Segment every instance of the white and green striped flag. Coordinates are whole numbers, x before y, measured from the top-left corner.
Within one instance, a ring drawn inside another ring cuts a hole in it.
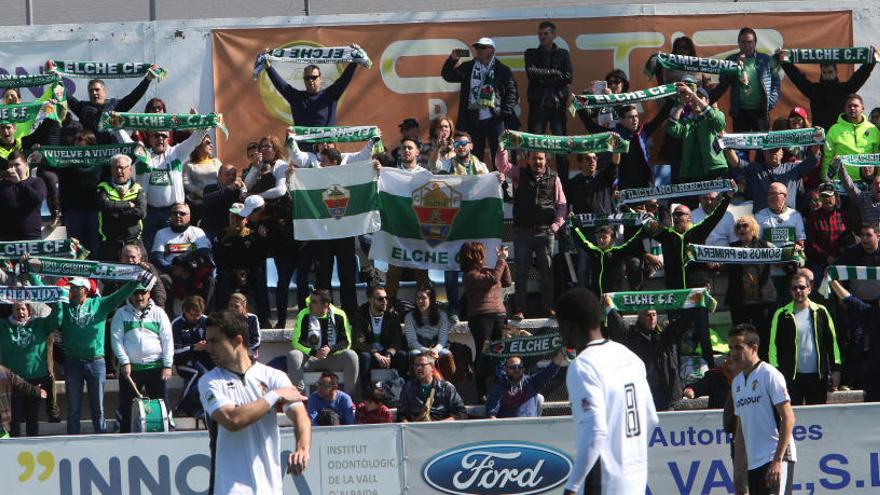
[[[830,280],[848,281],[851,280],[874,281],[880,280],[880,267],[873,266],[829,265],[826,270],[826,274],[819,288],[819,293],[824,296],[827,297],[830,292]]]
[[[294,238],[298,240],[318,240],[344,238],[375,232],[380,229],[380,219],[376,175],[372,161],[363,161],[339,166],[310,169],[297,169],[292,175],[290,187],[293,209]]]
[[[496,173],[474,176],[436,176],[426,171],[414,173],[398,169],[382,168],[379,179],[379,194],[381,209],[381,230],[374,234],[369,257],[397,266],[424,269],[459,270],[457,255],[462,244],[468,241],[478,241],[484,243],[487,265],[495,265],[495,248],[501,245],[503,214],[500,184]]]

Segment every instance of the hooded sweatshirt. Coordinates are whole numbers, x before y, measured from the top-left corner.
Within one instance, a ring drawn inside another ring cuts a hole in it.
[[[111,322],[111,343],[113,350],[121,365],[131,364],[133,371],[163,368],[172,368],[174,352],[171,324],[165,312],[151,301],[145,310],[136,309],[129,300],[124,306],[117,310]]]

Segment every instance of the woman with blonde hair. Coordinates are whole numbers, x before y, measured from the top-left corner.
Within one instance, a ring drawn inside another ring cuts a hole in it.
[[[186,200],[191,209],[191,222],[195,225],[202,216],[201,212],[203,200],[203,191],[206,186],[217,183],[217,174],[222,164],[220,160],[213,156],[214,149],[211,136],[206,134],[202,140],[189,155],[189,159],[184,165],[182,174]]]

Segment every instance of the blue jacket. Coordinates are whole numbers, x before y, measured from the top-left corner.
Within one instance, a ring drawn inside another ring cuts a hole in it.
[[[354,405],[350,396],[341,390],[337,390],[335,399],[330,402],[326,401],[316,392],[311,393],[308,399],[307,405],[307,409],[311,422],[313,426],[318,426],[316,421],[319,413],[325,409],[330,409],[336,412],[340,420],[340,425],[350,425],[354,424]]]
[[[756,52],[756,68],[763,91],[763,95],[762,99],[764,112],[767,113],[773,109],[779,98],[780,94],[780,79],[778,73],[778,68],[772,66],[773,62],[770,56],[766,54]],[[738,84],[738,79],[734,76],[721,76],[719,83],[710,93],[710,102],[716,102],[732,84]],[[738,100],[739,96],[738,91],[731,91],[730,104],[730,109],[729,113],[732,117],[736,117],[739,108],[739,104]],[[738,60],[739,52],[728,57],[726,60],[733,61]]]

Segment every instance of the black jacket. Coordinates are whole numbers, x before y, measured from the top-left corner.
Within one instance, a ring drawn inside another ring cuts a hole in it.
[[[770,331],[769,354],[769,363],[778,368],[788,382],[793,380],[798,370],[797,328],[794,316],[794,303],[791,302],[777,310],[773,316]],[[810,301],[810,307],[814,344],[818,357],[818,372],[821,379],[827,379],[832,371],[840,370],[841,359],[834,328],[834,323],[828,310],[823,306]]]
[[[569,181],[566,197],[573,213],[578,214],[584,213],[603,214],[609,214],[613,212],[612,199],[613,195],[612,188],[617,172],[616,165],[609,163],[598,168],[595,176],[589,177],[583,174],[579,174]]]
[[[451,383],[434,379],[432,385],[435,394],[430,413],[431,420],[435,421],[452,417],[456,419],[466,419],[467,411],[460,395]],[[399,403],[397,411],[399,419],[411,421],[418,417],[424,411],[426,399],[421,396],[421,384],[416,380],[411,380],[406,383],[401,391]]]
[[[827,132],[837,121],[839,115],[843,110],[847,95],[858,92],[867,80],[876,64],[862,64],[847,82],[833,81],[826,81],[812,82],[793,64],[784,61],[781,65],[783,70],[800,92],[809,99],[813,125],[822,127]]]
[[[229,209],[235,202],[244,202],[245,196],[241,189],[230,189],[222,187],[218,184],[208,184],[203,190],[203,201],[202,218],[199,225],[206,233],[209,237],[213,237],[229,225]]]
[[[351,322],[353,343],[352,348],[358,352],[369,352],[372,348],[372,326],[369,303],[363,303],[354,314]],[[400,315],[393,307],[389,307],[384,313],[379,338],[379,343],[385,350],[390,349],[401,350],[404,344]]]
[[[545,109],[563,109],[570,93],[570,87],[573,77],[573,67],[569,52],[565,49],[560,48],[554,43],[550,51],[546,51],[540,48],[531,48],[526,50],[524,54],[526,73],[529,83],[527,91],[527,98],[530,105],[536,105]]]
[[[15,183],[5,180],[0,180],[0,204],[5,217],[0,227],[0,241],[29,240],[41,239],[41,205],[47,194],[46,187],[42,179],[33,176]]]
[[[96,105],[87,100],[82,102],[72,95],[68,95],[67,99],[69,108],[77,117],[85,129],[93,131],[96,135],[99,144],[105,144],[117,142],[113,134],[107,131],[98,131],[100,120],[103,113],[111,111],[127,112],[144,96],[150,84],[150,80],[145,77],[130,93],[121,99],[111,98],[106,98],[102,105]]]
[[[474,64],[473,60],[464,63],[456,67],[456,62],[451,59],[447,59],[442,67],[441,75],[444,80],[451,83],[460,83],[459,106],[456,128],[462,130],[470,132],[478,119],[478,110],[469,110],[469,100],[471,76]],[[496,59],[494,68],[495,72],[496,91],[495,108],[493,112],[494,116],[503,118],[505,128],[515,130],[521,128],[521,123],[515,113],[514,108],[518,102],[517,86],[511,70],[499,60]]]

